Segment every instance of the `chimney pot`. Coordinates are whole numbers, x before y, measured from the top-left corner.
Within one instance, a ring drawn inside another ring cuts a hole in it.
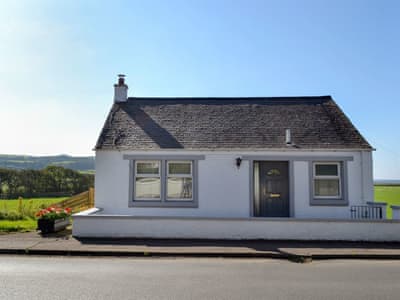
[[[125,85],[125,75],[123,74],[118,74],[118,85],[120,86]]]

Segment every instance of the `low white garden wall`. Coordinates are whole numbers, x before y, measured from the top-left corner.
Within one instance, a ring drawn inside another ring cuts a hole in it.
[[[235,219],[229,218],[205,218],[183,217],[148,217],[113,215],[106,215],[94,209],[73,215],[73,235],[77,237],[105,237],[116,238],[120,237],[141,238],[186,238],[209,239],[244,239],[323,240],[372,241],[400,241],[400,221],[396,220],[344,220],[332,219],[328,220],[306,219],[295,219],[239,218]]]

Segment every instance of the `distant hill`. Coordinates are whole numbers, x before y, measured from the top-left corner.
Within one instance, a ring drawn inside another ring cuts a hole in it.
[[[76,157],[67,155],[47,156],[38,156],[16,155],[4,155],[0,154],[0,168],[17,169],[42,169],[50,165],[62,166],[63,167],[83,172],[92,173],[95,169],[93,156],[81,157]]]
[[[376,179],[375,181],[374,179],[374,184],[377,185],[400,185],[400,180],[396,180],[382,179]]]

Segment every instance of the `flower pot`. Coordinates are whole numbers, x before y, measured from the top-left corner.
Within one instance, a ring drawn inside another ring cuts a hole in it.
[[[44,234],[48,233],[52,233],[60,231],[66,228],[70,223],[70,222],[69,218],[64,218],[62,219],[51,220],[45,219],[38,219],[38,229]]]

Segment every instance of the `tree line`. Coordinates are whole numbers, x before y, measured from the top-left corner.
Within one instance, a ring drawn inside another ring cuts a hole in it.
[[[71,169],[58,166],[49,166],[41,170],[35,170],[31,169],[27,170],[17,170],[0,168],[0,194],[1,198],[33,197],[58,196],[64,196],[77,194],[87,190],[94,185],[94,174],[83,174]]]

